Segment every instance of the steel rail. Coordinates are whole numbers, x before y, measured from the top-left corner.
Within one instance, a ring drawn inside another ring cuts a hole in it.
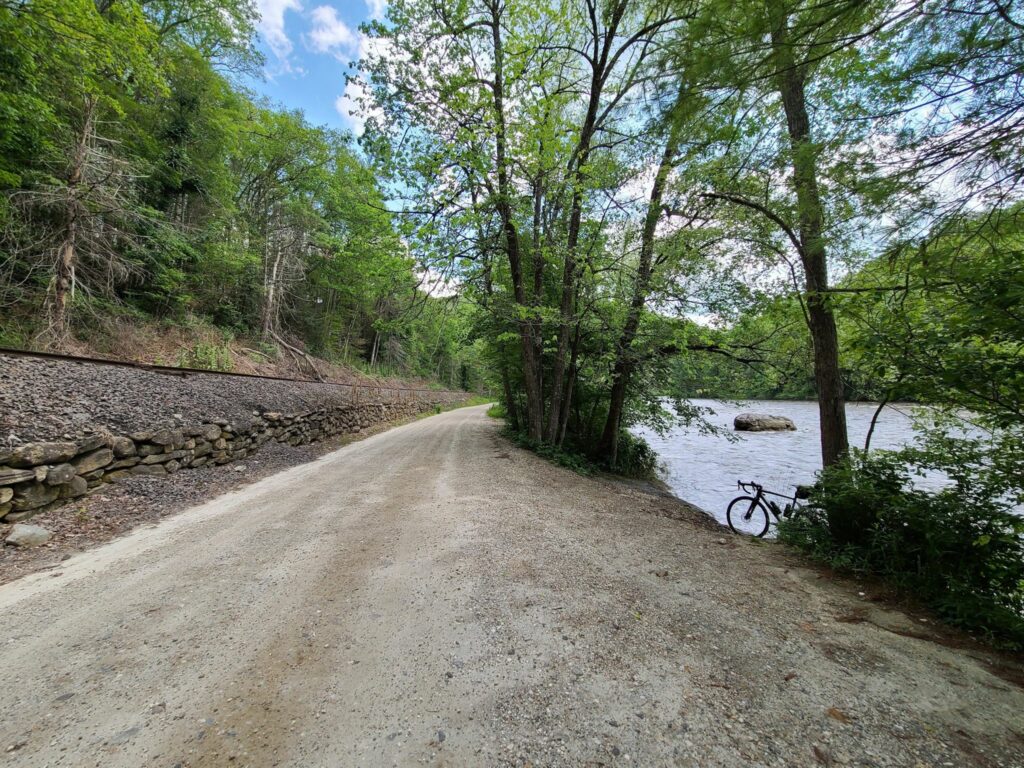
[[[386,385],[350,384],[337,382],[321,381],[235,372],[229,372],[195,368],[159,365],[132,361],[69,355],[51,352],[39,352],[15,349],[0,346],[0,355],[27,358],[47,359],[85,364],[91,364],[130,368],[166,375],[173,375],[184,377],[193,374],[238,377],[349,388],[353,392],[360,390],[381,392],[385,390],[424,393],[447,394],[468,394],[461,391],[403,387]]]

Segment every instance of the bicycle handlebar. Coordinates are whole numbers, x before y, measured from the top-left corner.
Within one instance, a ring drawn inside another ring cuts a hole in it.
[[[765,490],[763,486],[753,481],[737,481],[738,488],[751,492],[756,492],[787,499],[800,500],[807,500],[810,496],[811,486],[797,485],[795,492],[792,496],[772,491]]]

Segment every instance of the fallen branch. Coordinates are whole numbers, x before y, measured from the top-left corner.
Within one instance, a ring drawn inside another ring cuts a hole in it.
[[[301,367],[297,356],[304,358],[309,366],[312,370],[315,377],[321,383],[325,381],[315,364],[309,355],[303,351],[289,344],[285,341],[274,331],[270,331],[270,335],[282,346],[291,353],[296,362],[297,367],[301,372]]]

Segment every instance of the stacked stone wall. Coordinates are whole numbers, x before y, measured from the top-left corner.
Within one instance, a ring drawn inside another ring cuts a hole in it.
[[[166,426],[120,435],[105,432],[86,435],[74,440],[29,443],[10,449],[0,448],[0,522],[18,522],[86,494],[104,482],[116,482],[132,475],[170,475],[180,471],[210,465],[221,465],[247,457],[270,441],[296,446],[343,434],[356,434],[374,425],[404,419],[464,401],[466,394],[449,392],[392,392],[398,396],[392,399],[382,397],[297,413],[254,412],[250,418],[229,420],[216,418],[190,426]]]

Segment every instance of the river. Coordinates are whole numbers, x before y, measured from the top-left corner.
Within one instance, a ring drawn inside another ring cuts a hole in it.
[[[792,493],[796,485],[812,483],[821,465],[817,403],[810,401],[755,401],[729,402],[695,399],[691,403],[714,411],[705,417],[713,424],[722,427],[738,439],[730,440],[726,436],[701,434],[696,427],[675,427],[662,437],[648,428],[635,428],[635,433],[645,438],[661,458],[665,471],[664,480],[677,496],[702,508],[724,524],[727,503],[738,494],[736,480],[755,481],[774,491]],[[871,448],[897,448],[913,441],[912,405],[896,403],[886,407],[879,418],[871,443]],[[752,433],[731,431],[736,414],[748,411],[789,417],[797,426],[797,431]],[[877,404],[852,403],[846,406],[851,445],[862,446]],[[936,487],[944,481],[940,475],[917,481],[922,488]]]

